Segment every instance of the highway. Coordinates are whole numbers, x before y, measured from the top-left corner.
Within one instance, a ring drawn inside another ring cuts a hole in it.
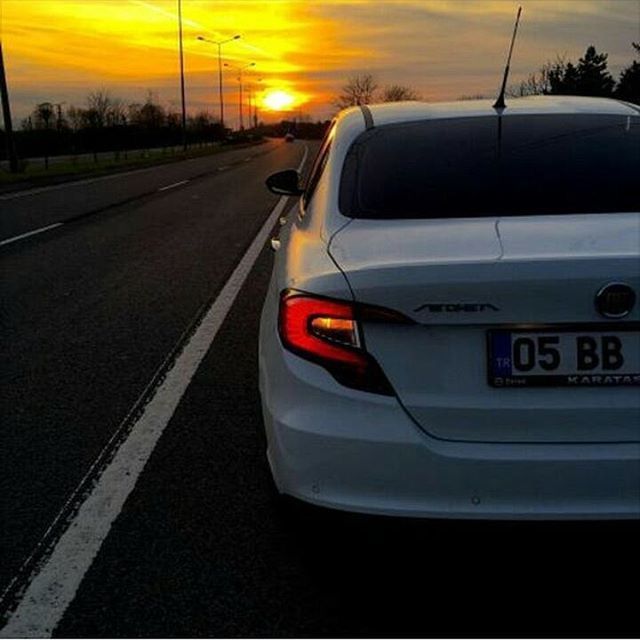
[[[280,216],[297,204],[266,192],[264,180],[271,172],[290,167],[309,168],[318,143],[271,141],[262,145],[147,169],[0,196],[0,281],[2,342],[0,460],[0,636],[118,637],[503,636],[637,636],[636,593],[621,577],[637,575],[637,523],[498,523],[394,520],[326,512],[300,506],[293,514],[281,510],[273,496],[265,457],[257,379],[257,337],[259,316],[273,261],[268,241]]]

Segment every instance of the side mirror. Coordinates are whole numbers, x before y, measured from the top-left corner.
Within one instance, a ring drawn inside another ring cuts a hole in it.
[[[269,190],[275,194],[279,195],[294,196],[299,196],[303,194],[305,190],[299,187],[300,178],[299,173],[294,169],[290,169],[275,173],[268,177],[266,181],[266,185]]]

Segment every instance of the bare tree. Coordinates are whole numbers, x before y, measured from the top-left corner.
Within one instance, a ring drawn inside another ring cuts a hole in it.
[[[89,125],[96,128],[103,128],[107,123],[107,119],[109,111],[112,105],[112,101],[107,91],[103,90],[99,90],[88,94],[86,101],[88,108],[86,112]]]
[[[403,85],[393,84],[385,87],[382,91],[379,97],[381,102],[417,101],[421,99],[420,95],[411,88]]]
[[[21,120],[21,129],[24,131],[33,131],[34,129],[33,120],[33,116],[29,116]]]
[[[342,88],[342,93],[335,98],[334,104],[341,109],[354,106],[372,103],[378,85],[371,74],[363,74],[350,77],[347,83]]]
[[[72,105],[67,108],[66,113],[66,118],[70,125],[71,129],[75,131],[79,131],[83,127],[84,121],[83,110],[73,105]]]
[[[105,124],[109,127],[123,125],[127,125],[127,118],[126,107],[124,103],[121,99],[115,98],[110,101],[109,107],[105,116]]]
[[[51,120],[54,115],[54,105],[48,101],[37,105],[33,113],[35,124],[35,128],[40,129],[49,129]]]

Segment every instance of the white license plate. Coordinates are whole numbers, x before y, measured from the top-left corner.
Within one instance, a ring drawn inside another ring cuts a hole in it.
[[[508,329],[492,330],[488,332],[488,381],[491,386],[500,388],[542,386],[640,386],[640,331],[634,326],[624,327],[617,325],[611,329],[598,327],[581,330],[581,327],[557,329],[553,328],[534,330]]]

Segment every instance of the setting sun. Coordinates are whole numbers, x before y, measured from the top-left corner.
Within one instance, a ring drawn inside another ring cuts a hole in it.
[[[295,101],[294,95],[282,90],[272,90],[267,93],[263,99],[263,103],[265,107],[274,111],[279,111],[286,110],[292,107]]]

